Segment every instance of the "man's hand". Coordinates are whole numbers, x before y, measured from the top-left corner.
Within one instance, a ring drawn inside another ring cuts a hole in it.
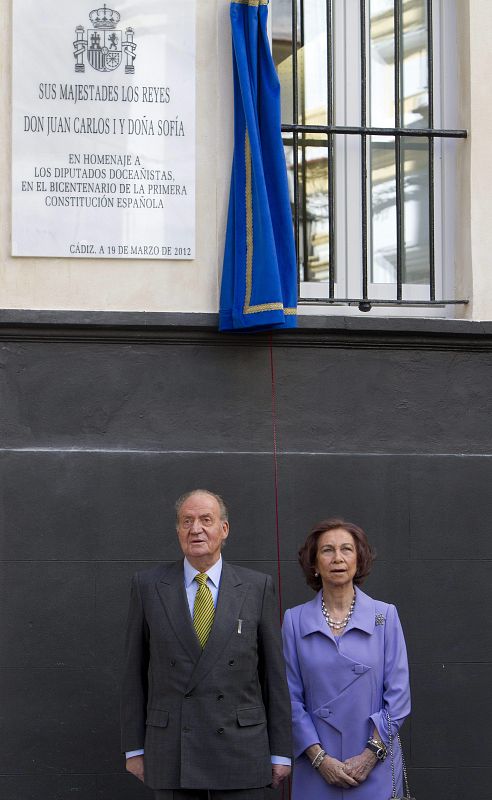
[[[344,764],[344,768],[347,773],[359,783],[365,781],[377,762],[377,757],[372,751],[367,748],[360,754],[345,760]]]
[[[139,780],[143,782],[144,780],[144,755],[137,755],[139,756],[134,756],[126,760],[126,770],[136,777]]]
[[[277,789],[282,782],[290,775],[291,771],[291,767],[286,765],[278,764],[272,764],[272,781],[271,785],[273,789]]]

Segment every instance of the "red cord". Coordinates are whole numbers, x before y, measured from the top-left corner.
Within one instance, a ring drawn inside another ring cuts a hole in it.
[[[280,550],[279,508],[278,495],[278,470],[277,447],[276,410],[276,386],[275,369],[273,353],[272,335],[270,331],[269,336],[270,368],[271,372],[272,408],[273,459],[274,461],[274,484],[275,506],[276,530],[277,562],[277,578],[279,603],[280,623],[282,623],[282,612],[283,608],[282,597],[282,584],[281,573]],[[282,781],[282,800],[291,800],[291,779],[289,775],[288,781]]]
[[[283,609],[282,598],[282,582],[281,578],[280,545],[279,514],[278,491],[278,470],[277,447],[276,414],[276,387],[275,370],[273,353],[272,335],[270,331],[269,336],[270,368],[271,372],[272,408],[273,451],[274,469],[274,485],[275,507],[276,529],[277,565],[277,574],[280,620],[282,624],[282,613]]]

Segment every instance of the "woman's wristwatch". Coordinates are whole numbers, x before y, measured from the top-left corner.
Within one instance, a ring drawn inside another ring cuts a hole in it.
[[[369,738],[365,746],[374,753],[379,761],[384,761],[387,756],[387,749],[383,742],[377,740],[373,738]]]

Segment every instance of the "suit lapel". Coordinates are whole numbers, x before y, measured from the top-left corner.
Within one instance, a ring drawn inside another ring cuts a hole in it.
[[[206,645],[196,665],[187,688],[188,692],[197,685],[210,670],[221,654],[230,637],[234,634],[242,605],[248,588],[237,575],[233,567],[225,562],[223,564],[218,599],[213,625]]]
[[[183,561],[171,565],[155,585],[171,627],[176,636],[193,660],[201,659],[202,651],[190,615],[184,584]]]

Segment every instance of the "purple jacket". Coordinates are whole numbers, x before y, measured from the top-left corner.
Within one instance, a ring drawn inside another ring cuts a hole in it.
[[[334,637],[321,612],[321,592],[311,601],[286,611],[283,625],[284,652],[291,695],[295,765],[293,784],[293,800],[341,800],[349,797],[355,800],[384,800],[391,797],[392,787],[390,758],[376,765],[365,782],[355,788],[344,789],[327,784],[303,753],[308,746],[318,742],[328,754],[342,761],[361,752],[376,726],[383,741],[388,745],[388,729],[385,708],[391,713],[393,737],[411,710],[407,656],[403,633],[395,606],[371,598],[357,588],[355,610],[342,637]],[[397,790],[401,792],[401,759],[398,745],[395,739],[395,766]]]

